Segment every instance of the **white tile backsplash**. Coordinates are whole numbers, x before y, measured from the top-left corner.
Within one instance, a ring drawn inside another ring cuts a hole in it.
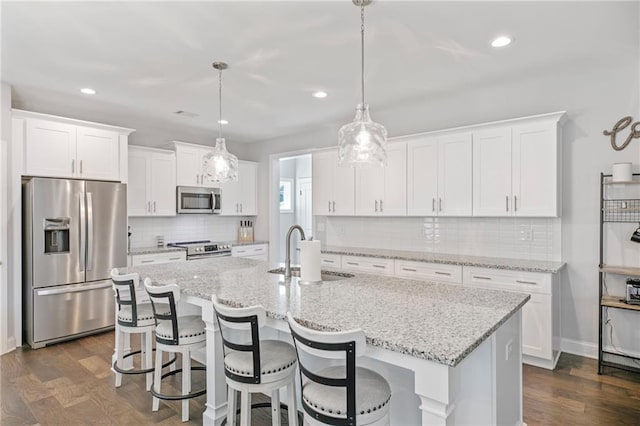
[[[181,241],[210,240],[219,242],[236,240],[241,220],[252,220],[256,218],[244,217],[227,217],[215,215],[179,215],[175,217],[129,217],[129,224],[132,233],[131,240],[131,247],[136,248],[156,246],[156,236],[163,235],[166,243]]]
[[[561,260],[561,219],[557,218],[415,218],[411,217],[397,218],[357,217],[315,217],[316,237],[329,245],[342,246],[461,254],[483,256],[517,258],[535,260]]]

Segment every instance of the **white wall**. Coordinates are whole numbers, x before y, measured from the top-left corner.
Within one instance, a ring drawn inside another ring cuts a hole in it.
[[[601,134],[604,129],[610,129],[617,120],[626,115],[639,119],[639,74],[638,3],[617,3],[606,17],[615,21],[615,26],[608,26],[607,31],[620,42],[615,46],[616,60],[591,60],[575,63],[573,68],[560,71],[553,68],[525,70],[519,76],[454,93],[444,93],[387,108],[372,105],[372,118],[386,126],[390,137],[554,111],[567,110],[568,120],[563,131],[563,176],[562,257],[568,264],[562,275],[562,337],[581,342],[597,343],[598,331],[598,274],[599,172],[610,172],[612,163],[628,161],[639,163],[640,141],[636,140],[624,151],[618,152],[611,149],[608,139]],[[345,116],[342,121],[329,123],[322,127],[297,134],[252,144],[249,152],[252,160],[261,162],[259,182],[260,212],[268,212],[268,155],[337,145],[337,129],[353,117]],[[257,221],[256,233],[259,238],[268,238],[268,215],[260,215]]]
[[[0,264],[0,355],[13,347],[13,343],[8,342],[10,338],[14,338],[15,331],[13,302],[16,288],[8,281],[8,219],[9,215],[8,206],[8,194],[10,186],[8,154],[11,137],[11,86],[2,82],[0,88],[1,134],[0,149]]]

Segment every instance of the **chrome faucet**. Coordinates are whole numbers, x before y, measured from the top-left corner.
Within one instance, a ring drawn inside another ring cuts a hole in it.
[[[290,251],[291,247],[291,236],[294,230],[298,230],[301,235],[301,240],[305,240],[306,238],[303,228],[299,225],[296,224],[291,226],[287,232],[286,237],[286,248],[285,269],[285,273],[284,275],[285,279],[291,278],[291,256]]]

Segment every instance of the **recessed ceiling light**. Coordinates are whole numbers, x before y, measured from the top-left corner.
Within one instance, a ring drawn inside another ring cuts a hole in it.
[[[317,91],[312,94],[313,97],[318,98],[323,98],[327,97],[328,94],[326,92],[322,91]]]
[[[492,47],[497,48],[505,47],[512,43],[512,38],[508,36],[501,36],[497,37],[491,41],[491,45]]]
[[[83,88],[79,90],[84,94],[91,95],[95,95],[97,93],[94,89],[88,88]]]
[[[217,121],[219,122],[217,123],[224,125],[228,124],[229,122],[226,120],[222,119]]]

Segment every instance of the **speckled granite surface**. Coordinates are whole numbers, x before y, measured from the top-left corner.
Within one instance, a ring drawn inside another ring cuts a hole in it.
[[[138,255],[147,254],[164,253],[169,252],[186,251],[182,248],[172,247],[143,247],[141,248],[133,248],[129,251],[128,255]]]
[[[491,268],[534,272],[557,273],[565,266],[564,262],[502,258],[435,253],[394,250],[388,250],[348,247],[324,246],[321,251],[322,253],[343,255],[385,258],[397,260],[419,261],[426,262]]]
[[[291,311],[294,317],[310,328],[334,331],[363,328],[369,344],[449,366],[455,366],[529,300],[530,296],[516,293],[461,287],[457,285],[440,284],[392,277],[357,274],[352,278],[308,286],[300,286],[295,278],[286,283],[282,276],[268,273],[269,263],[250,259],[226,257],[187,262],[131,267],[126,271],[139,273],[142,278],[149,276],[154,281],[162,284],[177,283],[184,293],[209,300],[214,293],[222,302],[234,306],[264,305],[268,316],[277,319],[284,319],[287,311]]]

